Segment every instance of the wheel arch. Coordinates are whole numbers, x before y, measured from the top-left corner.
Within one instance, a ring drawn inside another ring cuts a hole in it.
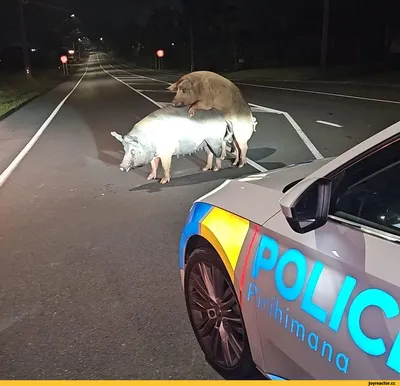
[[[207,247],[212,249],[222,262],[226,269],[233,284],[234,282],[234,272],[232,266],[224,249],[212,231],[203,225],[202,226],[202,235],[197,234],[190,237],[187,242],[185,247],[184,260],[184,265],[185,267],[190,256],[195,249],[203,247]]]

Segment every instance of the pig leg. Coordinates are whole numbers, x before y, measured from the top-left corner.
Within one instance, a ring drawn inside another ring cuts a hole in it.
[[[223,139],[222,144],[222,150],[220,159],[223,160],[226,158],[226,143]]]
[[[201,170],[205,171],[210,170],[212,169],[213,157],[214,156],[211,150],[206,146],[205,149],[205,151],[207,155],[207,162],[206,166]],[[213,170],[216,171],[220,170],[222,167],[222,163],[221,158],[216,157],[216,164]]]
[[[159,164],[160,160],[161,159],[157,157],[152,159],[151,164],[152,171],[147,178],[147,180],[156,179],[157,171]]]
[[[222,163],[221,158],[216,158],[216,165],[213,170],[216,171],[220,170],[222,167]]]
[[[232,122],[228,120],[226,120],[227,124],[227,131],[225,137],[223,138],[222,145],[222,150],[220,159],[223,160],[226,158],[226,148],[227,142],[233,142],[233,133]]]
[[[160,157],[163,170],[164,170],[164,176],[161,180],[160,182],[161,184],[165,184],[170,181],[171,177],[170,176],[170,169],[172,160],[172,156],[170,155],[166,156],[162,156]]]
[[[235,159],[233,163],[233,166],[236,166],[239,162],[240,149],[238,144],[236,140],[234,140]]]
[[[246,143],[241,143],[240,146],[240,162],[238,167],[240,168],[244,166],[246,162],[246,156],[248,149],[248,144]]]
[[[207,161],[206,166],[202,168],[202,171],[207,171],[211,169],[212,169],[213,159],[213,154],[211,150],[210,150],[208,146],[207,145],[204,149],[207,155]]]
[[[191,119],[195,114],[195,111],[198,110],[208,110],[212,109],[213,105],[212,102],[208,102],[200,100],[199,100],[192,104],[188,111],[188,115]]]

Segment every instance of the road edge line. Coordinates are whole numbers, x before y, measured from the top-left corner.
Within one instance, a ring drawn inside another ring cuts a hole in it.
[[[89,61],[88,61],[85,72],[73,88],[61,102],[57,106],[46,120],[30,140],[14,159],[8,166],[0,175],[0,188],[1,188],[28,153],[41,136],[57,114],[61,108],[67,100],[72,94],[79,85],[87,73],[89,64]]]
[[[319,91],[299,89],[282,87],[273,86],[265,85],[253,84],[241,82],[236,82],[236,84],[246,86],[263,88],[287,91],[313,94],[322,95],[336,97],[368,101],[373,102],[385,103],[392,104],[400,104],[400,101],[373,98],[357,96],[342,94]]]

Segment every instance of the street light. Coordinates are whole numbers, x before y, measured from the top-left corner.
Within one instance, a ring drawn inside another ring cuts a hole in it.
[[[75,14],[72,14],[68,16],[62,23],[62,25],[68,21],[70,20],[68,19],[71,19],[75,18]]]

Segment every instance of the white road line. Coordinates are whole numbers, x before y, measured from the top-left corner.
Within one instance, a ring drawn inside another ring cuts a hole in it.
[[[211,191],[207,193],[203,196],[197,199],[195,202],[199,202],[204,200],[205,199],[210,196],[222,189],[232,181],[229,179],[225,180],[220,186]]]
[[[130,85],[124,82],[111,74],[106,70],[103,67],[98,59],[101,68],[109,75],[123,84],[124,84],[131,89],[151,102],[157,106],[161,108],[165,106],[155,101],[151,98],[141,92]],[[251,166],[257,170],[261,172],[267,172],[268,170],[254,161],[248,158],[247,159],[247,163]],[[166,83],[170,84],[171,83],[165,82],[162,83]],[[151,79],[153,78],[148,78]]]
[[[127,73],[133,76],[136,75],[137,75],[138,79],[140,78],[145,79],[149,79],[153,81],[166,84],[171,85],[172,83],[157,79],[150,77],[137,74],[131,72],[126,70],[120,69],[115,68],[115,67],[110,64],[108,64],[117,70],[122,72]],[[105,61],[104,56],[102,56],[104,61]],[[101,66],[100,60],[99,62],[100,66]],[[122,74],[121,77],[123,76]],[[111,75],[110,73],[109,75]]]
[[[265,112],[270,113],[283,114],[283,111],[278,110],[270,108],[255,104],[251,103],[249,103],[250,107],[256,112]]]
[[[268,108],[255,104],[251,103],[252,104],[249,103],[250,106],[253,106],[257,108],[267,110],[268,112],[280,114],[284,115],[301,139],[310,151],[313,154],[315,158],[319,159],[324,158],[323,156],[303,131],[297,123],[291,116],[290,114],[284,111],[277,110]]]
[[[248,164],[257,170],[261,172],[266,172],[269,170],[252,160],[246,157],[246,160],[247,164]]]
[[[140,80],[143,79],[139,76],[120,76],[121,79],[128,80]]]
[[[238,82],[235,84],[254,87],[274,89],[288,91],[306,93],[321,95],[331,96],[336,97],[353,99],[369,101],[376,102],[392,104],[400,104],[400,101],[388,100],[384,99],[380,99],[365,97],[349,95],[344,94],[332,93],[318,91],[299,89],[280,87],[264,85],[251,84],[247,83]]]
[[[165,92],[167,93],[171,93],[171,91],[167,90],[162,90],[164,89],[159,90],[155,89],[139,89],[136,91],[144,92],[148,92],[152,93],[150,92],[161,93]]]
[[[338,124],[325,121],[319,120],[318,120],[315,122],[322,124],[331,126],[340,128],[342,127],[344,127]]]
[[[126,81],[130,83],[135,84],[135,83],[143,87],[144,86],[152,85],[155,86],[155,84],[154,82],[149,80],[150,79],[125,79],[118,76],[119,79]],[[156,86],[161,86],[157,84]],[[166,88],[165,89],[166,91]]]
[[[82,76],[78,81],[74,87],[62,101],[58,105],[51,114],[42,125],[31,139],[25,146],[21,151],[9,165],[0,175],[0,186],[1,188],[17,167],[22,161],[38,140],[52,121],[66,101],[72,94],[79,85],[85,76],[87,72],[90,61],[88,60],[85,72]]]
[[[152,103],[161,108],[163,107],[163,106],[146,95],[142,93],[127,83],[126,83],[115,76],[111,74],[111,73],[104,69],[99,60],[98,58],[98,60],[99,64],[102,70],[110,76],[114,78],[116,80],[123,84],[143,97]]]
[[[283,112],[283,114],[287,119],[289,122],[293,127],[299,136],[303,141],[308,148],[315,157],[316,159],[320,159],[324,158],[323,155],[322,155],[311,141],[296,122],[287,112]]]
[[[287,83],[312,83],[316,84],[341,85],[348,85],[361,86],[372,87],[399,88],[400,86],[396,84],[378,83],[373,83],[357,81],[333,81],[325,80],[327,81],[319,80],[305,80],[283,79],[268,79],[268,82]],[[236,79],[230,78],[233,82],[244,80],[236,77]],[[267,79],[253,79],[253,81],[264,81]]]

